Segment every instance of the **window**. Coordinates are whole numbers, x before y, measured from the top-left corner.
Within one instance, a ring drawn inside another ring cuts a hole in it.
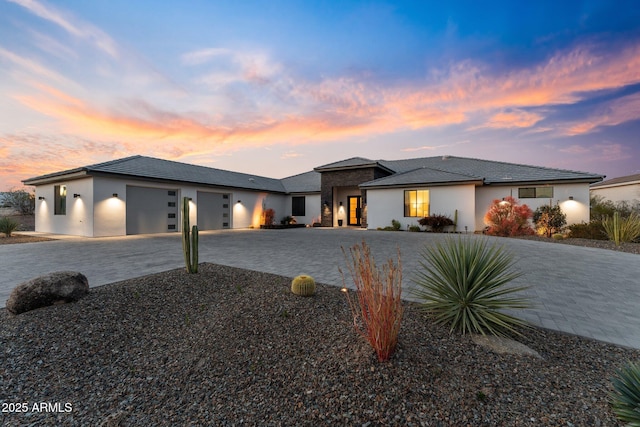
[[[404,217],[416,217],[420,218],[429,216],[429,190],[404,190]]]
[[[176,191],[169,190],[168,192],[168,196],[176,196]]]
[[[292,216],[305,216],[305,197],[303,196],[296,196],[292,197]]]
[[[522,199],[523,198],[553,198],[553,187],[528,187],[524,188],[518,188],[518,198]]]
[[[66,215],[66,199],[67,189],[65,185],[54,185],[54,215]]]

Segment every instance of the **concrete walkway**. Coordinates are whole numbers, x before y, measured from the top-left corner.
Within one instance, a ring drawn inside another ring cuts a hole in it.
[[[605,250],[525,240],[496,238],[470,235],[469,238],[485,238],[501,243],[516,256],[518,266],[525,274],[513,284],[532,286],[527,292],[533,297],[536,308],[519,312],[519,316],[539,326],[640,349],[640,256]],[[216,263],[278,274],[291,277],[303,273],[313,275],[318,282],[342,287],[342,279],[337,267],[347,267],[342,251],[365,239],[380,266],[391,256],[395,259],[397,246],[401,249],[405,290],[411,286],[412,272],[418,268],[421,248],[447,236],[442,234],[368,231],[363,230],[314,228],[281,230],[232,230],[203,232],[200,236],[200,261]],[[88,238],[53,236],[61,240],[0,246],[0,306],[4,307],[10,291],[19,283],[44,273],[61,270],[75,270],[85,273],[92,287],[176,268],[183,267],[180,233],[103,238]]]

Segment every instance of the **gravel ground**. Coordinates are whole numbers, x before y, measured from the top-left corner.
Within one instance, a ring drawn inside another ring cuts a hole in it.
[[[58,305],[15,316],[0,309],[0,401],[3,411],[0,425],[110,425],[135,426],[168,425],[274,425],[541,426],[618,426],[607,402],[614,370],[629,360],[640,360],[640,351],[538,329],[526,330],[520,341],[540,353],[542,360],[531,356],[499,355],[473,343],[471,337],[448,333],[448,329],[434,326],[415,306],[408,303],[396,353],[389,362],[379,364],[372,350],[354,330],[345,296],[336,287],[319,285],[316,297],[300,298],[289,292],[290,278],[204,263],[199,274],[189,275],[180,269],[90,289],[89,295],[77,303]],[[7,412],[11,403],[26,403],[27,413]],[[49,403],[49,412],[38,412],[40,402]]]

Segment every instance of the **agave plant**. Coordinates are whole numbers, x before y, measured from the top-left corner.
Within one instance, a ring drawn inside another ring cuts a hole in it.
[[[611,395],[612,405],[613,411],[619,420],[632,427],[640,427],[640,362],[636,363],[631,363],[616,371],[617,376],[613,378],[613,385],[615,390]]]
[[[417,286],[412,293],[421,303],[422,308],[431,314],[438,324],[451,324],[451,331],[456,330],[465,333],[478,333],[505,336],[507,332],[520,333],[515,328],[527,326],[525,321],[505,313],[500,310],[527,308],[531,306],[527,298],[512,295],[527,288],[525,287],[506,287],[507,283],[521,276],[521,272],[515,270],[512,256],[501,247],[495,245],[489,246],[486,239],[449,238],[443,243],[438,243],[433,247],[426,247],[422,252],[423,261],[420,261],[421,270],[417,271],[413,281]]]

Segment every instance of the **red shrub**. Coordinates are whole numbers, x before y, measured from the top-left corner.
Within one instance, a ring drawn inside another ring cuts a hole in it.
[[[534,231],[529,221],[533,217],[533,212],[526,204],[520,205],[517,199],[511,197],[507,197],[503,200],[494,199],[489,209],[485,216],[485,222],[489,227],[486,234],[506,237],[510,236],[533,235]]]

